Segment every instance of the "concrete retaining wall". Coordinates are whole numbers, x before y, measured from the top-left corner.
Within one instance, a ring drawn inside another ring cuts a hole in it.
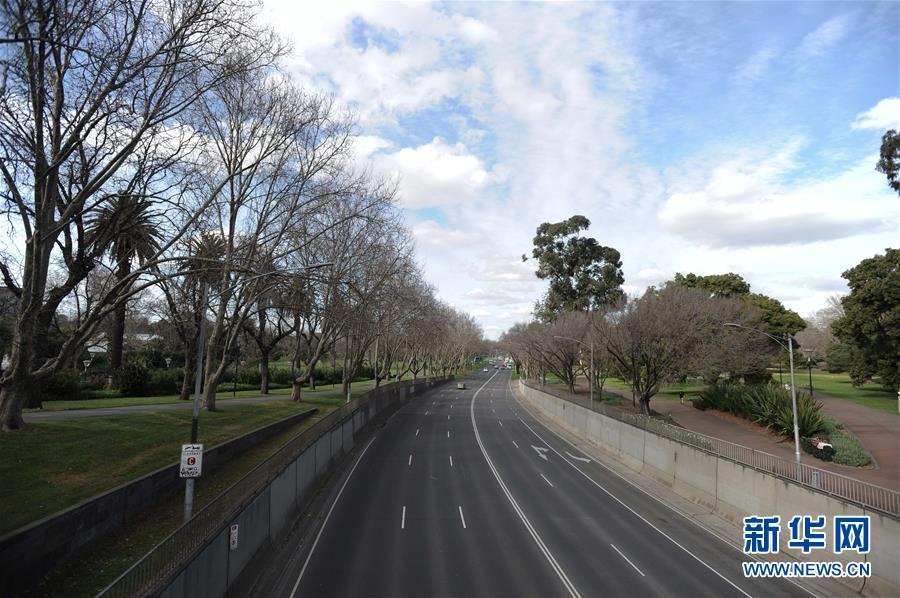
[[[183,489],[185,483],[179,476],[179,464],[176,462],[86,500],[64,510],[9,533],[0,538],[0,596],[13,595],[60,564],[76,556],[88,547],[128,523],[149,507]],[[288,427],[313,415],[317,411],[313,409],[262,427],[204,451],[203,465],[206,472],[215,470],[217,466],[278,433]],[[180,447],[172,447],[176,454]]]
[[[733,522],[740,523],[743,517],[753,515],[781,515],[782,530],[794,515],[825,515],[830,528],[832,517],[839,515],[869,515],[871,519],[871,552],[865,557],[872,565],[872,577],[865,583],[864,594],[879,596],[900,596],[900,521],[890,516],[866,509],[833,496],[650,432],[525,385],[519,380],[520,396],[554,422],[613,456],[630,468],[670,486],[681,496],[712,509]],[[815,551],[806,556],[795,550],[783,550],[788,556],[804,560],[857,562],[865,558],[855,553],[835,555],[830,551]],[[859,580],[847,581],[854,589],[859,590],[863,582]],[[787,544],[782,535],[782,549]]]
[[[357,400],[359,404],[350,413],[346,413],[326,429],[310,430],[304,434],[319,435],[303,439],[307,447],[249,502],[234,515],[204,548],[188,561],[159,594],[165,598],[184,598],[202,596],[206,598],[215,598],[227,595],[230,587],[239,580],[247,565],[267,544],[277,539],[288,530],[298,512],[306,505],[317,485],[353,447],[358,437],[366,432],[368,424],[381,419],[412,397],[430,388],[443,383],[449,379],[430,379],[391,384],[376,390]],[[229,540],[230,526],[238,524],[238,546],[232,549]]]

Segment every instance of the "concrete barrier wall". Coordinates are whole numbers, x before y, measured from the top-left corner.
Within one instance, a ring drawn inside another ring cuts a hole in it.
[[[66,509],[0,537],[0,595],[5,596],[14,594],[62,563],[74,557],[99,540],[128,523],[149,507],[183,489],[184,482],[179,476],[179,464],[176,462],[86,500]],[[260,428],[204,451],[204,471],[214,471],[218,465],[242,453],[286,428],[313,415],[317,411],[313,409]],[[176,457],[180,447],[172,446]]]
[[[801,560],[857,562],[865,558],[872,563],[872,577],[865,583],[864,594],[879,596],[900,596],[900,520],[871,510],[833,496],[650,432],[525,385],[519,380],[520,396],[554,422],[613,456],[630,468],[670,486],[681,496],[708,507],[733,522],[740,523],[743,517],[753,515],[781,515],[782,530],[794,515],[826,515],[829,527],[833,517],[839,515],[870,515],[872,551],[865,557],[851,553],[834,554],[830,551],[820,551],[805,555],[795,550],[781,550],[788,555]],[[862,587],[862,580],[845,580],[856,591]]]
[[[223,526],[214,539],[189,560],[160,593],[164,598],[184,598],[202,596],[206,598],[215,598],[227,595],[229,589],[240,577],[249,562],[267,545],[288,531],[297,513],[307,504],[318,484],[354,445],[357,438],[366,431],[369,423],[384,417],[412,397],[450,379],[431,379],[396,383],[381,388],[360,399],[358,407],[335,422],[327,430],[318,430],[319,438],[310,438],[306,448],[247,504]],[[232,548],[229,535],[232,524],[237,524],[238,543]],[[210,583],[209,575],[217,575],[215,583]]]

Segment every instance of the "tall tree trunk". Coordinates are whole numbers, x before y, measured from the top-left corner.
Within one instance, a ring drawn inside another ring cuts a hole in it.
[[[350,381],[349,377],[350,373],[350,355],[349,334],[345,341],[345,351],[342,375],[342,396],[345,397],[348,395],[350,387]]]
[[[24,427],[24,420],[22,416],[22,408],[32,403],[37,399],[39,401],[39,392],[36,388],[36,384],[29,377],[21,376],[5,381],[0,390],[0,429],[5,432],[18,430]]]
[[[267,350],[261,352],[260,363],[259,361],[260,383],[260,390],[261,394],[265,395],[269,394],[269,379],[270,375],[269,366],[269,352]]]
[[[124,339],[127,311],[127,302],[123,301],[115,308],[111,330],[111,337],[109,341],[109,354],[110,358],[109,369],[109,374],[107,378],[107,388],[113,388],[115,384],[115,379],[122,367],[123,363]],[[126,256],[120,256],[116,275],[117,281],[123,280],[130,274],[131,262]]]
[[[193,349],[188,345],[184,345],[185,361],[182,384],[179,399],[185,401],[190,399],[194,383],[196,371],[196,360]]]

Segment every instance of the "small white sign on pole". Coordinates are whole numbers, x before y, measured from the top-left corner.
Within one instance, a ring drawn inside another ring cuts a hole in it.
[[[181,456],[180,469],[179,473],[181,478],[196,478],[201,476],[203,448],[203,444],[183,444]]]
[[[235,550],[238,548],[239,528],[239,524],[232,524],[230,527],[230,550]]]

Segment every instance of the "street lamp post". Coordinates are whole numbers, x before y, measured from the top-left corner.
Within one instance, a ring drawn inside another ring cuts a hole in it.
[[[589,386],[590,404],[591,410],[593,410],[593,397],[594,375],[594,363],[593,340],[591,340],[589,347],[590,353],[590,366],[589,370],[590,374]],[[570,337],[560,336],[554,335],[554,338],[572,341],[581,345],[587,347],[588,345],[581,341]]]
[[[792,347],[793,343],[790,334],[786,332],[783,339],[787,342],[787,346],[777,337],[758,329],[728,322],[724,324],[725,326],[741,328],[762,334],[772,339],[782,347],[787,349],[789,354],[790,375],[793,419],[793,428],[795,447],[795,460],[797,464],[801,463],[798,419],[797,400],[794,370],[793,349]]]
[[[810,396],[814,397],[813,381],[811,375],[811,357],[813,350],[811,349],[804,349],[803,352],[806,356],[808,373],[809,382],[809,386]]]

